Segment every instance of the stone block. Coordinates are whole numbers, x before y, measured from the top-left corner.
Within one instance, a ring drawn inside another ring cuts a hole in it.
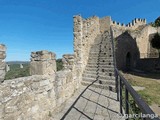
[[[6,53],[4,51],[0,51],[0,59],[5,59],[6,57]]]
[[[55,73],[56,71],[56,55],[54,53],[46,51],[40,51],[36,52],[32,52],[31,56],[30,69],[30,74],[33,75],[51,75]]]
[[[74,61],[75,56],[72,54],[64,54],[62,60],[64,69],[68,69],[72,70],[73,69]]]
[[[5,113],[4,109],[4,105],[0,105],[0,119],[4,117]]]
[[[4,51],[5,53],[6,49],[6,46],[4,44],[0,44],[0,51]]]
[[[5,73],[6,73],[5,70],[5,62],[2,61],[6,58],[6,49],[5,45],[1,44],[0,45],[0,83],[4,81]]]

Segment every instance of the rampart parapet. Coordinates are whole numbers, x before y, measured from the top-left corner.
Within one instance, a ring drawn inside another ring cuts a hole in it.
[[[145,25],[147,24],[146,19],[136,18],[133,20],[131,21],[133,22],[129,22],[129,23],[125,25],[124,23],[120,23],[115,21],[112,21],[111,24],[114,28],[115,27],[123,29],[127,29],[134,30],[140,26]]]

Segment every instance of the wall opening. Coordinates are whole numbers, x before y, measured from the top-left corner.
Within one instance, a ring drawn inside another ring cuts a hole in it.
[[[129,51],[126,56],[126,70],[130,70],[131,66],[131,55]]]

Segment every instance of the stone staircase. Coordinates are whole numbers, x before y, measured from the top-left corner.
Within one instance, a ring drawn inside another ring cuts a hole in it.
[[[97,36],[94,43],[91,47],[89,57],[88,62],[85,69],[83,74],[82,85],[86,85],[85,86],[89,85],[93,83],[92,87],[93,86],[98,88],[109,89],[112,91],[115,91],[115,84],[114,69],[113,54],[112,45],[111,36],[109,32],[108,31],[101,35],[99,35]]]

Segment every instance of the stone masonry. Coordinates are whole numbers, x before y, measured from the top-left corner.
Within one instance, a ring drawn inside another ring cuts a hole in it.
[[[70,67],[66,67],[66,69],[65,70],[56,72],[56,66],[57,65],[53,66],[55,61],[55,54],[51,52],[45,51],[39,51],[35,52],[32,52],[31,57],[31,73],[35,75],[33,75],[28,77],[24,77],[10,80],[7,80],[0,84],[0,120],[47,120],[51,119],[52,115],[52,113],[60,108],[62,104],[72,96],[77,88],[77,82],[73,76],[73,72],[71,71]],[[73,58],[72,56],[71,59]]]
[[[76,15],[78,16],[74,16],[74,52],[75,58],[74,62],[76,74],[78,78],[77,78],[79,82],[82,80],[82,74],[84,70],[86,65],[87,65],[88,57],[91,46],[94,42],[94,40],[96,37],[100,32],[99,22],[99,18],[95,16],[92,17],[87,19],[83,19],[80,15]]]
[[[74,55],[72,54],[64,54],[62,59],[63,65],[64,70],[65,69],[69,69],[72,70],[73,69],[74,59]]]
[[[5,69],[6,64],[5,64],[4,60],[6,57],[6,49],[5,45],[1,44],[0,45],[0,82],[3,82],[4,81],[5,73],[6,72]]]
[[[74,27],[73,31],[74,39],[74,54],[67,54],[63,55],[63,65],[64,69],[60,71],[56,71],[56,54],[45,50],[41,51],[31,52],[30,73],[31,76],[19,78],[11,80],[7,80],[0,84],[0,120],[50,120],[52,117],[53,119],[52,112],[61,110],[66,101],[70,98],[81,85],[89,85],[94,83],[91,87],[95,89],[99,90],[99,88],[105,88],[105,90],[110,90],[115,91],[115,84],[114,69],[115,65],[113,44],[115,39],[119,40],[128,39],[130,40],[124,40],[122,43],[130,42],[130,46],[133,44],[130,41],[134,40],[134,44],[138,49],[140,53],[147,53],[149,48],[149,39],[148,37],[151,33],[160,32],[160,27],[157,30],[149,25],[146,25],[146,19],[136,19],[131,23],[126,26],[116,22],[112,21],[111,17],[99,18],[95,16],[87,19],[82,18],[79,14],[78,16],[74,16]],[[3,61],[6,56],[5,54],[6,48],[4,45],[0,45],[0,82],[4,81],[5,71],[5,64]],[[121,49],[117,49],[119,56],[124,51],[134,54],[133,47],[129,47],[124,45],[122,51]],[[126,53],[122,57],[124,58],[120,66],[126,66],[125,61]],[[124,34],[127,30],[128,33],[126,38]]]
[[[101,35],[98,35],[96,39],[95,38],[95,42],[92,46],[90,50],[89,58],[88,63],[85,70],[83,74],[83,79],[82,84],[85,85],[89,85],[92,83],[93,83],[92,87],[93,86],[100,88],[111,89],[109,90],[115,91],[115,85],[114,68],[114,64],[113,53],[112,44],[111,35],[110,31],[107,31]]]
[[[56,55],[54,53],[46,51],[38,51],[36,52],[32,52],[31,56],[30,69],[30,74],[33,75],[50,75],[56,72]]]

